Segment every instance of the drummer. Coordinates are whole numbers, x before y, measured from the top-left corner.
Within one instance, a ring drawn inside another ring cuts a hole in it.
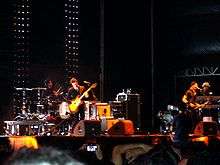
[[[57,102],[58,96],[60,95],[59,90],[56,90],[53,82],[50,78],[48,81],[47,79],[45,86],[46,84],[46,89],[43,94],[43,98],[47,100],[45,100],[46,102],[46,111],[49,111],[46,113],[56,113],[54,112],[58,109],[57,106],[58,106],[56,102]]]

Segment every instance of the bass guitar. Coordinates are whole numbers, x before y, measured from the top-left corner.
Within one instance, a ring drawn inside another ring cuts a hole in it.
[[[97,83],[95,83],[91,85],[80,97],[78,95],[74,100],[73,99],[69,105],[69,111],[74,114],[75,113],[78,111],[78,108],[81,103],[82,98],[86,95],[89,91],[97,86]]]

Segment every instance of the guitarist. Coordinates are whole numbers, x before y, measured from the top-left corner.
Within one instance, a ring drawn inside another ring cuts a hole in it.
[[[75,78],[71,78],[70,83],[71,87],[68,89],[67,96],[68,103],[71,104],[71,101],[75,99],[79,96],[83,94],[82,93],[86,91],[86,88],[83,86],[79,85],[78,80]],[[83,120],[84,120],[85,116],[85,105],[83,100],[81,100],[80,104],[76,113],[75,114],[71,114],[71,117],[74,121],[73,125],[77,124],[78,121]],[[88,98],[89,97],[88,93],[86,93],[85,96],[85,98]]]
[[[189,113],[189,117],[191,118],[192,125],[192,129],[194,129],[196,125],[200,120],[200,115],[199,110],[203,108],[204,107],[206,103],[202,104],[200,104],[196,102],[196,98],[198,95],[198,93],[202,90],[199,87],[197,82],[196,81],[192,81],[189,88],[185,93],[182,98],[182,101],[185,105],[186,109]]]
[[[198,84],[196,81],[192,81],[189,88],[186,91],[182,98],[182,102],[184,105],[185,109],[174,118],[173,125],[175,129],[174,143],[175,141],[181,145],[186,144],[187,141],[188,143],[188,137],[189,133],[193,133],[193,131],[196,125],[199,121],[200,120],[199,109],[204,107],[202,106],[205,106],[196,102],[197,93],[199,92],[200,88],[199,89]]]

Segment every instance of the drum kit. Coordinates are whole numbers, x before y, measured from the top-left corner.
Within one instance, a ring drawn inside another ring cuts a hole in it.
[[[55,97],[49,96],[44,96],[44,91],[45,93],[46,88],[36,87],[38,88],[15,88],[17,92],[17,98],[15,99],[14,108],[16,108],[16,116],[15,116],[13,121],[26,122],[34,121],[38,121],[42,123],[46,123],[44,125],[44,132],[48,132],[49,127],[47,126],[53,124],[54,126],[59,125],[59,127],[62,127],[61,123],[66,123],[62,121],[69,120],[71,120],[71,113],[69,108],[69,104],[66,100],[65,98],[65,94],[62,93],[62,96]],[[85,120],[97,120],[98,118],[98,114],[97,112],[95,103],[91,101],[84,101],[85,103]]]
[[[78,116],[77,114],[73,113],[73,109],[71,109],[71,105],[73,101],[71,103],[66,100],[68,93],[62,92],[58,95],[46,95],[46,93],[50,93],[47,88],[38,87],[36,88],[16,88],[16,96],[14,104],[16,115],[12,121],[6,121],[8,131],[10,135],[31,135],[34,131],[36,134],[34,135],[65,135],[69,134],[78,120],[75,120]],[[113,119],[113,118],[122,120],[126,118],[126,107],[124,103],[127,101],[127,95],[131,92],[127,89],[127,93],[118,93],[116,101],[105,102],[105,103],[98,101],[84,101],[84,120],[88,121],[89,120],[93,121],[98,120],[106,124],[107,120],[105,119]],[[24,128],[22,133],[19,131],[23,129],[17,129],[17,125]],[[25,132],[26,128],[31,128],[28,132]],[[91,85],[88,90],[95,86]],[[37,129],[33,131],[32,127]],[[79,114],[79,120],[81,114]]]

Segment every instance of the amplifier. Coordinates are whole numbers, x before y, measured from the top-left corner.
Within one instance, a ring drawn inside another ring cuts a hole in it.
[[[140,100],[140,94],[128,94],[126,105],[126,119],[130,120],[134,123],[134,127],[137,131],[138,130],[141,128],[141,116],[140,103],[141,105]]]
[[[123,119],[121,118],[125,119],[126,117],[126,102],[116,101],[109,101],[110,107],[111,105],[111,110],[112,114],[115,119]]]
[[[98,114],[99,119],[101,119],[103,117],[111,117],[111,111],[110,104],[106,103],[96,103],[96,107]]]

